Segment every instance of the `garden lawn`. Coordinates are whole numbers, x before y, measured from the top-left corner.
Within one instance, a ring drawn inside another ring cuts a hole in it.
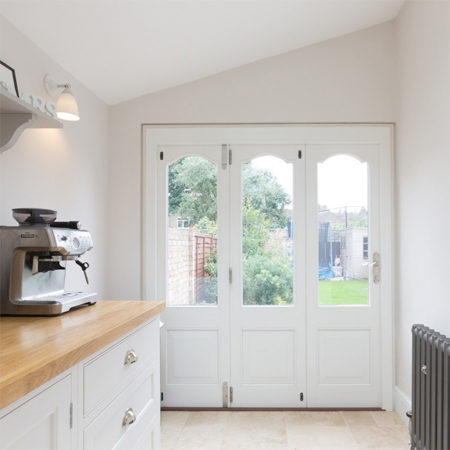
[[[319,283],[319,305],[368,305],[368,282],[360,280],[347,280],[337,281],[321,280]]]

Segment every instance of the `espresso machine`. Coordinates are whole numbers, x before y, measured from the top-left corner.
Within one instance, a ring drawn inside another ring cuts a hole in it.
[[[25,208],[13,209],[13,216],[19,224],[18,226],[0,226],[0,315],[58,315],[80,306],[96,303],[96,293],[88,292],[67,292],[65,288],[66,266],[71,260],[83,270],[87,284],[88,280],[86,271],[90,265],[86,262],[82,262],[78,259],[94,246],[89,232],[79,229],[79,222],[56,222],[56,211],[43,209]]]

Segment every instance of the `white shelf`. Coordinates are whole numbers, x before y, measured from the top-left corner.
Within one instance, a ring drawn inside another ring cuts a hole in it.
[[[0,153],[13,146],[22,132],[28,128],[62,128],[62,123],[37,109],[3,89],[0,88]]]

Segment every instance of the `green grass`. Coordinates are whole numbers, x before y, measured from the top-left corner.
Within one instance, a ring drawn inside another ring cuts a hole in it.
[[[368,285],[367,281],[357,280],[333,281],[323,280],[319,282],[319,305],[368,305]]]

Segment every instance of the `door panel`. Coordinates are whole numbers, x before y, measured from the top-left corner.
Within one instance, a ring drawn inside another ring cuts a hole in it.
[[[164,394],[163,406],[201,406],[222,407],[222,381],[228,379],[229,366],[228,357],[228,285],[227,281],[228,265],[227,257],[228,223],[228,172],[221,167],[221,146],[177,146],[163,146],[158,150],[162,158],[158,163],[158,198],[163,199],[159,205],[158,238],[161,250],[160,261],[165,263],[158,265],[158,276],[161,298],[166,298],[166,309],[162,316],[165,325],[162,330],[162,390]]]
[[[232,145],[233,163],[230,168],[231,253],[231,264],[233,275],[230,292],[231,324],[231,385],[233,389],[232,407],[246,406],[259,407],[294,406],[299,407],[304,405],[299,394],[305,391],[305,333],[304,224],[304,163],[299,157],[302,145]],[[264,177],[264,198],[252,189],[252,184],[261,186],[258,177]]]
[[[371,334],[370,330],[344,330],[319,330],[318,335],[318,365],[319,382],[320,386],[330,386],[351,384],[354,385],[369,385],[371,378],[370,362],[371,362],[370,346]]]
[[[329,145],[325,146],[307,146],[308,226],[308,357],[307,361],[309,385],[308,406],[315,407],[358,407],[380,406],[381,402],[380,377],[380,346],[379,323],[380,307],[379,284],[374,283],[371,254],[379,251],[379,194],[378,147],[357,145]]]
[[[167,354],[168,358],[167,367],[167,384],[182,384],[187,385],[194,384],[219,384],[219,332],[218,330],[183,330],[171,329],[166,333],[167,343]]]
[[[242,382],[246,385],[265,385],[269,384],[286,385],[293,385],[295,382],[295,330],[264,330],[242,330]]]

